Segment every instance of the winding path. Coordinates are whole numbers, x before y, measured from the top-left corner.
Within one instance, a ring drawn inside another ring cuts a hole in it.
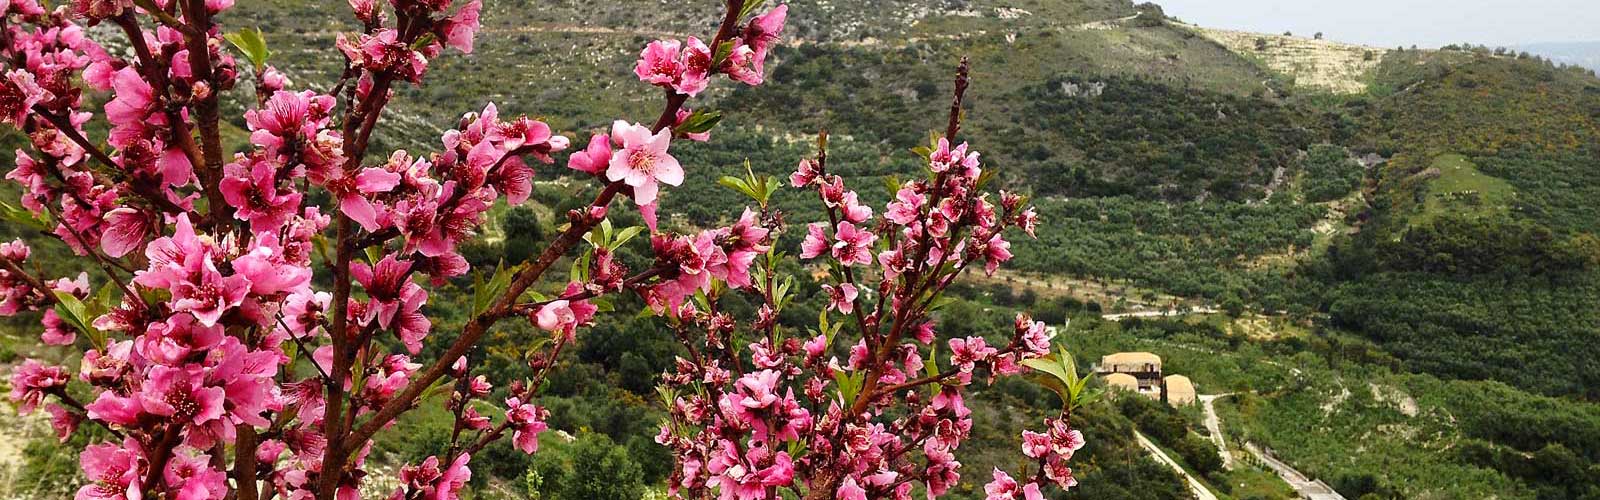
[[[1313,500],[1347,500],[1330,486],[1320,480],[1311,479],[1291,466],[1275,458],[1252,443],[1246,443],[1245,448],[1253,455],[1271,469],[1297,492],[1301,498]],[[1225,469],[1232,470],[1234,461],[1228,450],[1223,439],[1220,427],[1220,419],[1215,410],[1214,401],[1220,398],[1234,395],[1234,393],[1197,396],[1202,403],[1205,416],[1205,425],[1223,460]]]
[[[1169,467],[1183,477],[1197,500],[1219,500],[1216,496],[1200,482],[1140,432],[1136,430],[1134,432],[1136,440],[1140,446],[1144,448],[1159,462]]]
[[[1198,400],[1202,403],[1204,411],[1204,424],[1212,441],[1217,447],[1225,469],[1230,470],[1234,469],[1234,460],[1225,443],[1220,427],[1220,420],[1215,410],[1214,401],[1219,398],[1231,396],[1235,393],[1224,393],[1226,394],[1206,395],[1198,396]]]

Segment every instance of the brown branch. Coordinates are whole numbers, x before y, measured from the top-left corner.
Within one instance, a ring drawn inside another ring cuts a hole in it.
[[[144,10],[159,21],[164,25],[186,35],[186,36],[195,34],[194,28],[184,23],[167,12],[158,7],[152,0],[134,0],[134,4],[138,7]]]
[[[219,102],[221,92],[214,71],[207,33],[211,27],[210,13],[206,0],[188,0],[184,5],[184,16],[191,28],[185,37],[188,50],[190,71],[195,77],[210,86],[209,91],[194,107],[202,145],[203,165],[198,165],[204,194],[208,202],[209,222],[211,227],[218,232],[230,226],[233,218],[233,207],[227,203],[220,189],[224,157],[221,144]]]
[[[902,337],[912,316],[912,307],[896,309],[893,328],[873,354],[873,362],[865,378],[861,395],[872,395],[876,389],[883,362],[893,345]],[[898,293],[903,297],[902,303],[915,303],[917,296],[926,291],[926,283],[917,286],[924,272],[937,273],[949,251],[941,259],[940,266],[928,268],[926,262],[932,236],[924,229],[914,267],[904,276],[905,284]],[[953,143],[959,130],[964,96],[969,84],[969,60],[964,56],[958,68],[950,114],[945,139]],[[928,209],[922,213],[921,218],[925,227],[930,213],[941,201],[946,171],[935,176],[932,195],[928,201]],[[872,398],[858,396],[850,410],[851,415],[860,415],[866,410]],[[928,276],[930,282],[935,280],[937,276]]]

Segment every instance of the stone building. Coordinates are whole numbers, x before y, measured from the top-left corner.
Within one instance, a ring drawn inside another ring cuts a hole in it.
[[[1165,402],[1174,406],[1193,404],[1196,400],[1196,391],[1191,379],[1182,375],[1163,376],[1162,359],[1158,355],[1147,352],[1123,352],[1105,355],[1094,368],[1095,372],[1100,375],[1109,387],[1120,390],[1138,393],[1152,399]]]

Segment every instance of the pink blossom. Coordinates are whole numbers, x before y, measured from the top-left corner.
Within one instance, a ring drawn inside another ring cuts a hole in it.
[[[801,245],[802,250],[801,257],[807,259],[816,257],[827,251],[829,247],[828,238],[826,234],[827,224],[822,222],[816,222],[807,225],[807,234]]]
[[[548,414],[546,410],[537,406],[523,402],[515,397],[505,400],[508,408],[506,417],[513,430],[513,443],[520,450],[528,454],[536,453],[539,445],[538,434],[549,428],[544,421]]]
[[[336,45],[355,65],[375,73],[391,71],[402,79],[414,83],[419,83],[427,68],[427,57],[416,51],[399,39],[399,32],[391,28],[381,28],[373,34],[361,34],[356,40],[352,41],[341,35],[336,40]]]
[[[587,325],[599,308],[585,300],[578,300],[558,299],[543,305],[534,315],[535,322],[541,329],[570,337],[578,326]],[[574,282],[569,284],[563,296],[570,297],[580,294],[584,289],[581,283]]]
[[[267,154],[275,156],[281,153],[290,153],[281,150],[288,140],[308,140],[314,137],[319,129],[327,125],[336,101],[332,96],[320,95],[310,91],[292,92],[280,90],[272,93],[260,109],[245,111],[246,124],[251,131],[251,142],[266,149]]]
[[[337,196],[340,210],[368,231],[377,231],[380,227],[378,223],[380,219],[378,210],[367,197],[371,194],[389,192],[399,184],[401,177],[397,174],[378,168],[365,168],[353,176],[346,176],[329,180],[325,187]]]
[[[586,149],[574,152],[569,158],[568,168],[579,171],[598,175],[606,170],[612,156],[611,140],[608,134],[594,134],[591,139]]]
[[[282,310],[282,318],[290,333],[297,337],[302,337],[320,330],[331,302],[332,295],[327,292],[314,292],[308,288],[292,294],[287,298]]]
[[[770,248],[768,241],[770,230],[762,225],[758,214],[747,207],[733,226],[712,231],[706,234],[725,255],[724,259],[713,258],[708,264],[708,269],[714,277],[725,280],[731,287],[740,288],[751,286],[750,267],[758,256],[766,253]]]
[[[847,267],[858,265],[866,266],[871,264],[874,256],[871,252],[872,245],[878,237],[869,231],[857,228],[848,222],[842,221],[838,224],[835,236],[835,241],[831,248],[831,253],[834,258]]]
[[[635,202],[641,206],[650,204],[656,200],[659,182],[674,186],[680,185],[684,178],[684,172],[676,159],[667,152],[671,137],[670,129],[651,134],[649,127],[618,121],[613,124],[612,138],[621,142],[623,148],[612,155],[606,175],[609,181],[620,181],[633,188]]]
[[[764,54],[758,54],[750,45],[742,44],[734,48],[724,61],[721,69],[734,80],[753,86],[758,86],[764,83]]]
[[[210,466],[210,456],[203,454],[193,454],[179,449],[168,461],[163,473],[166,486],[177,491],[175,498],[179,500],[203,500],[226,497],[228,492],[227,474]]]
[[[190,313],[204,325],[209,326],[217,324],[226,312],[241,305],[251,286],[250,281],[243,275],[222,276],[211,259],[202,259],[199,263],[199,269],[194,269],[190,277],[176,283],[172,290],[172,310]]]
[[[113,258],[119,258],[132,252],[138,248],[152,232],[151,227],[153,223],[152,218],[143,211],[130,207],[121,207],[106,213],[103,218],[105,223],[101,241],[101,247],[105,254]]]
[[[432,495],[426,496],[427,500],[457,500],[461,490],[470,479],[472,474],[468,466],[471,458],[469,454],[464,453],[459,456],[444,470],[439,479],[435,484]]]
[[[835,500],[867,500],[866,491],[856,481],[855,477],[847,477],[839,487],[835,496]]]
[[[1050,438],[1047,434],[1024,430],[1022,434],[1023,442],[1023,454],[1031,458],[1045,458],[1052,450],[1052,443]]]
[[[857,193],[853,191],[845,192],[845,194],[840,205],[842,215],[845,221],[858,224],[863,223],[872,217],[872,209],[865,205],[859,203]]]
[[[703,91],[707,86],[712,54],[710,48],[696,38],[690,37],[686,45],[675,40],[657,40],[650,43],[640,52],[640,57],[635,66],[635,74],[641,81],[672,89],[677,93],[693,97]]]
[[[858,294],[857,288],[852,283],[842,283],[836,288],[830,285],[823,285],[823,289],[829,295],[829,303],[828,308],[832,310],[836,310],[844,314],[851,314],[854,309],[854,304]]]
[[[201,374],[189,368],[178,368],[158,365],[150,368],[148,383],[138,395],[138,402],[146,413],[171,418],[173,422],[196,426],[202,426],[222,417],[225,411],[223,403],[226,393],[223,388],[205,386]]]
[[[181,366],[192,357],[203,357],[212,349],[220,345],[225,334],[221,325],[203,325],[196,322],[191,315],[174,315],[165,321],[151,324],[146,332],[134,341],[135,351],[145,358],[156,363],[172,366]]]
[[[348,2],[358,20],[370,25],[378,23],[381,19],[382,10],[378,8],[376,0],[348,0]]]
[[[1010,251],[1010,243],[1003,238],[1003,235],[997,233],[982,245],[984,262],[985,274],[992,276],[1001,264],[1010,260],[1014,256]]]
[[[1025,314],[1018,313],[1015,322],[1015,329],[1020,335],[1027,353],[1031,356],[1043,356],[1049,353],[1051,341],[1055,336],[1043,322],[1034,321]]]
[[[107,119],[112,123],[114,128],[122,131],[143,129],[144,122],[155,110],[154,90],[132,66],[117,71],[112,78],[112,86],[114,90],[114,97],[105,107]],[[114,139],[113,144],[127,144],[126,140],[120,141]],[[113,130],[113,136],[125,137],[125,135]]]
[[[975,152],[968,153],[968,145],[964,142],[952,149],[947,138],[941,138],[937,148],[930,156],[930,169],[936,173],[952,172],[956,175],[975,180],[981,172],[979,168],[979,153]]]
[[[1019,486],[1017,482],[1004,472],[998,469],[994,469],[993,480],[984,487],[986,495],[985,500],[1044,500],[1042,493],[1036,483],[1029,482],[1025,485]]]
[[[19,128],[23,127],[28,116],[36,104],[53,99],[53,95],[38,86],[32,73],[18,69],[13,69],[5,73],[4,80],[0,80],[0,123],[7,123]]]
[[[76,500],[136,500],[141,499],[142,481],[147,464],[141,448],[136,439],[128,438],[120,445],[112,443],[103,443],[89,446],[80,453],[80,464],[90,482],[77,491]]]
[[[46,393],[64,389],[69,379],[66,369],[56,366],[48,366],[35,359],[25,359],[14,371],[11,380],[10,400],[18,405],[18,413],[24,415],[31,414],[42,401]]]
[[[732,442],[724,440],[719,445],[719,450],[706,465],[706,471],[714,476],[708,484],[721,490],[721,500],[757,500],[765,498],[767,488],[788,486],[793,480],[794,470],[793,461],[787,452],[773,453],[765,448],[752,448],[747,450],[744,456],[740,456],[738,449]]]
[[[45,410],[50,416],[51,425],[57,436],[59,442],[65,443],[70,437],[82,420],[83,415],[66,409],[59,405],[51,403],[45,406]]]
[[[480,14],[482,7],[481,0],[472,0],[463,6],[453,15],[442,23],[441,29],[445,45],[456,49],[466,54],[472,54],[475,36],[480,27]]]
[[[777,42],[784,28],[787,16],[788,4],[781,4],[765,14],[753,18],[743,31],[742,40],[751,46],[759,58],[765,58],[767,52],[772,45]]]
[[[964,339],[955,337],[949,341],[951,363],[964,372],[971,372],[977,362],[986,361],[998,351],[994,348],[988,346],[982,337],[968,337]]]
[[[237,275],[244,277],[249,284],[250,292],[259,296],[268,296],[295,291],[308,285],[313,274],[309,267],[298,265],[290,260],[284,253],[275,234],[269,232],[260,234],[253,242],[254,246],[249,252],[233,261],[232,265]]]
[[[926,202],[926,197],[910,185],[901,188],[896,195],[896,201],[890,202],[884,215],[886,219],[903,226],[913,224],[921,215],[921,211]]]
[[[412,354],[420,353],[421,341],[431,329],[431,322],[420,312],[420,308],[427,302],[428,293],[410,279],[412,262],[397,260],[393,254],[384,256],[375,267],[360,263],[352,264],[351,275],[366,289],[371,301],[363,318],[364,322],[377,321],[380,327],[387,329],[394,326],[397,334]]]
[[[669,86],[674,83],[685,69],[684,65],[680,58],[682,44],[675,40],[657,40],[649,43],[641,52],[634,71],[641,81],[656,85]]]
[[[797,188],[806,186],[816,181],[820,174],[816,161],[808,158],[799,163],[795,172],[791,174],[790,179],[791,186]]]

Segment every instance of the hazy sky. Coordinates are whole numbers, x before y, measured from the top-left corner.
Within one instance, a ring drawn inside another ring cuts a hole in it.
[[[1170,15],[1188,22],[1213,27],[1277,33],[1288,30],[1305,37],[1321,30],[1329,39],[1386,47],[1414,44],[1429,48],[1461,41],[1493,46],[1539,42],[1600,41],[1600,0],[1155,0]]]

